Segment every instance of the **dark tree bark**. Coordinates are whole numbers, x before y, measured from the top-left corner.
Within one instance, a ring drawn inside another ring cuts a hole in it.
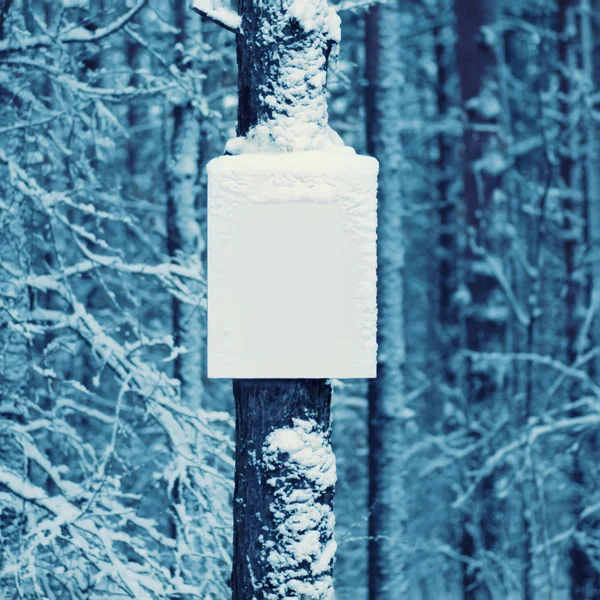
[[[329,438],[331,387],[325,380],[236,380],[233,385],[236,408],[236,461],[234,515],[233,600],[278,598],[268,577],[272,569],[264,552],[265,540],[276,541],[275,518],[271,508],[275,500],[275,488],[266,481],[275,475],[266,469],[262,459],[267,438],[274,430],[293,426],[293,419],[314,420],[325,435]],[[333,507],[333,488],[329,488],[324,494],[317,494],[320,503]],[[284,470],[283,464],[277,473]],[[256,583],[262,584],[258,589]]]
[[[457,285],[456,268],[458,252],[457,243],[457,219],[455,198],[450,188],[451,179],[453,175],[452,162],[453,157],[452,142],[447,134],[442,130],[437,137],[438,156],[437,161],[437,193],[439,224],[438,244],[439,248],[439,318],[443,337],[440,346],[440,360],[442,371],[441,375],[445,384],[453,386],[455,382],[455,375],[450,361],[457,343],[457,334],[458,324],[454,297]],[[440,24],[434,28],[435,45],[434,49],[437,69],[436,88],[436,103],[437,115],[440,120],[447,118],[451,102],[449,87],[450,68],[449,59],[449,44],[448,25]],[[438,4],[441,15],[447,13],[448,7],[444,1]]]
[[[11,6],[13,0],[2,0],[0,3],[0,39],[3,39],[4,35],[4,29],[7,16]]]
[[[566,279],[565,310],[565,334],[567,349],[567,364],[575,364],[585,349],[584,340],[580,340],[580,333],[587,308],[591,302],[590,277],[583,264],[583,250],[589,242],[585,208],[580,198],[580,192],[584,192],[584,175],[580,153],[582,142],[581,130],[575,123],[577,109],[573,104],[573,77],[578,66],[577,13],[580,8],[580,2],[573,0],[560,0],[558,4],[558,16],[560,83],[560,107],[563,120],[560,142],[560,183],[563,193],[563,253]],[[574,535],[569,549],[571,600],[588,600],[600,597],[600,572],[596,569],[578,535]],[[594,454],[595,440],[582,438],[573,453],[572,477],[573,483],[573,517],[577,534],[586,527],[586,522],[580,523],[580,516],[586,505],[587,490],[586,459],[590,452]],[[580,400],[583,391],[579,382],[572,382],[568,390],[570,401],[574,403]],[[582,416],[581,409],[574,408],[571,412],[574,418]]]
[[[437,196],[437,212],[439,225],[437,242],[439,338],[438,347],[438,370],[436,374],[439,384],[429,402],[436,403],[435,422],[436,429],[449,433],[457,429],[458,423],[455,417],[444,417],[446,404],[456,402],[454,396],[457,390],[457,372],[456,349],[460,343],[460,325],[457,299],[459,252],[460,217],[457,208],[457,194],[453,180],[459,171],[457,163],[457,138],[442,127],[434,142],[437,147],[437,159],[435,163]],[[453,45],[452,0],[439,0],[434,5],[438,12],[429,18],[439,22],[433,30],[436,67],[435,94],[437,117],[441,122],[454,118],[451,113],[458,103],[458,90],[451,84],[455,68],[455,58]],[[461,519],[451,507],[451,490],[442,490],[444,495],[439,499],[444,511],[445,537],[452,547],[456,547],[461,538]],[[446,589],[459,589],[462,584],[460,569],[450,560],[445,568],[448,578]],[[460,479],[460,468],[458,464],[453,478]]]
[[[404,340],[403,297],[404,254],[402,234],[401,157],[400,133],[394,125],[401,121],[402,77],[400,54],[402,32],[399,5],[381,5],[370,7],[366,21],[366,72],[368,84],[366,99],[367,123],[367,151],[380,162],[378,194],[378,353],[377,378],[369,383],[369,597],[374,600],[407,598],[408,584],[406,569],[406,527],[407,521],[405,479],[402,451],[406,443],[403,411],[405,407],[404,382],[405,344]]]
[[[201,253],[205,246],[197,217],[201,138],[201,125],[193,105],[194,99],[202,94],[201,83],[193,84],[190,79],[190,88],[185,97],[173,106],[171,114],[172,127],[169,141],[167,191],[167,243],[170,256],[177,262],[182,262],[201,272]],[[183,302],[174,296],[172,303],[173,325],[173,336],[177,346],[186,348],[186,352],[177,356],[174,362],[174,375],[180,381],[182,402],[188,407],[195,409],[201,405],[203,392],[204,350],[203,326],[204,322],[204,309],[197,305]],[[200,20],[189,18],[185,4],[176,4],[174,18],[178,32],[175,39],[177,51],[175,61],[181,72],[193,69],[196,61],[190,59],[189,54],[194,39],[201,36]],[[190,283],[190,289],[199,296],[202,291],[199,284]]]
[[[331,386],[326,380],[235,380],[233,386],[236,410],[236,462],[234,512],[233,599],[237,600],[281,598],[282,589],[275,586],[281,584],[292,594],[296,585],[284,567],[277,572],[266,549],[270,547],[279,552],[284,541],[276,528],[281,524],[273,510],[279,493],[289,494],[293,488],[310,490],[313,502],[333,517],[333,486],[324,488],[291,472],[285,453],[279,457],[269,456],[267,439],[274,431],[294,427],[298,422],[315,424],[311,434],[320,435],[329,448]],[[277,151],[285,152],[294,149],[294,126],[309,123],[316,126],[316,137],[327,132],[327,110],[325,96],[325,78],[311,80],[308,72],[291,88],[282,67],[311,54],[314,69],[324,74],[335,35],[329,36],[326,27],[307,30],[299,20],[290,15],[282,2],[260,2],[253,0],[239,0],[243,34],[237,36],[239,81],[238,135],[242,138],[262,127],[269,137],[270,125],[281,116],[289,118],[289,129],[280,133],[278,139],[265,140]],[[305,576],[299,577],[300,587],[305,584],[317,589],[332,572],[333,559],[316,575],[309,567]],[[332,18],[327,1],[317,2],[316,19]],[[319,531],[321,545],[332,547],[331,532],[322,526]],[[315,149],[309,145],[304,150]]]
[[[493,39],[487,35],[498,19],[499,3],[495,0],[488,0],[472,3],[455,0],[457,39],[456,51],[463,109],[466,117],[463,138],[464,149],[463,196],[467,236],[464,254],[464,283],[470,297],[463,308],[462,346],[468,352],[463,374],[466,418],[468,426],[479,421],[492,422],[499,406],[501,378],[492,362],[478,362],[476,356],[478,352],[502,351],[506,329],[506,306],[495,275],[485,257],[500,253],[494,222],[494,192],[501,187],[504,165],[504,152],[498,126],[501,107],[498,92],[496,56]],[[485,557],[485,552],[493,547],[497,539],[499,523],[495,516],[493,480],[490,476],[484,479],[464,515],[461,552],[467,560],[463,564],[463,593],[466,600],[489,598],[491,593],[479,570],[473,567],[473,559]],[[476,439],[480,434],[472,427],[469,434]]]

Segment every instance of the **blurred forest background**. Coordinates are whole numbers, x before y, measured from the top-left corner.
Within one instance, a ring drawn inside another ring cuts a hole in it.
[[[194,14],[183,0],[1,0],[0,19],[0,597],[58,599],[134,598],[142,599],[227,598],[230,593],[233,400],[230,381],[205,380],[206,161],[220,154],[235,130],[237,95],[235,36]],[[407,511],[407,529],[392,542],[401,549],[412,599],[600,598],[600,152],[599,143],[600,6],[597,0],[395,0],[377,9],[360,0],[343,0],[340,56],[329,67],[330,120],[334,129],[361,154],[373,149],[373,89],[393,89],[390,115],[378,129],[401,147],[399,187],[381,191],[401,203],[403,223],[396,240],[404,247],[403,279],[385,293],[404,298],[404,390],[394,389],[404,436],[392,453],[403,469],[398,511]],[[336,598],[360,600],[368,597],[369,520],[378,507],[370,507],[368,382],[334,380],[333,441],[338,461]],[[399,68],[373,71],[369,58],[380,39],[399,42],[385,48]]]

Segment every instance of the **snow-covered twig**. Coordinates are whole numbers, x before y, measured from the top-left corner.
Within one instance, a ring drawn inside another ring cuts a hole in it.
[[[483,465],[477,472],[476,476],[465,492],[452,503],[453,508],[460,508],[471,496],[480,483],[500,466],[509,455],[521,448],[533,446],[538,439],[545,436],[558,434],[571,431],[579,432],[586,429],[595,430],[600,424],[600,414],[590,414],[579,417],[566,418],[542,424],[536,424],[528,428],[520,437],[499,449],[487,459]]]
[[[104,27],[91,31],[83,27],[78,27],[62,32],[55,36],[44,35],[28,38],[19,43],[11,43],[8,39],[0,43],[0,53],[20,52],[26,50],[49,46],[56,42],[61,43],[75,43],[96,42],[114,33],[123,27],[127,23],[147,4],[148,0],[138,0],[138,2],[129,10],[110,24]]]
[[[241,16],[231,10],[221,6],[214,6],[213,0],[194,0],[193,9],[196,13],[212,22],[233,33],[238,34],[242,34],[241,25]]]
[[[520,304],[514,293],[502,266],[502,262],[496,257],[491,255],[481,246],[476,242],[474,232],[471,228],[469,232],[469,242],[471,249],[475,255],[482,258],[495,278],[503,292],[519,323],[523,327],[528,327],[531,318]]]
[[[464,350],[461,352],[470,358],[504,363],[513,361],[524,362],[530,362],[547,366],[569,377],[571,377],[587,385],[592,392],[600,397],[600,387],[590,377],[586,372],[580,369],[570,366],[550,357],[533,353],[520,353],[514,352],[510,353],[492,352],[479,352]]]
[[[333,5],[337,13],[362,9],[363,10],[367,9],[376,4],[384,4],[390,1],[388,0],[343,0],[337,4]]]

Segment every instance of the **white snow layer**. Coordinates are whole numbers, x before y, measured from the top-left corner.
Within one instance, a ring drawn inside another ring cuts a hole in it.
[[[263,452],[263,459],[268,470],[277,472],[268,482],[275,490],[275,499],[270,508],[274,516],[276,537],[263,542],[263,551],[271,567],[267,580],[263,584],[266,600],[288,600],[299,599],[330,600],[333,596],[332,569],[336,546],[333,536],[335,520],[329,505],[320,502],[322,495],[334,485],[336,480],[335,458],[328,437],[318,429],[314,420],[293,419],[293,428],[281,428],[271,433],[267,439]]]
[[[306,32],[321,28],[326,38],[334,42],[339,43],[341,38],[341,20],[333,7],[329,6],[321,0],[292,0],[288,10],[288,15],[296,20]]]
[[[374,377],[376,372],[376,196],[378,162],[369,157],[321,152],[262,154],[218,157],[208,164],[208,375],[213,378],[353,378]]]

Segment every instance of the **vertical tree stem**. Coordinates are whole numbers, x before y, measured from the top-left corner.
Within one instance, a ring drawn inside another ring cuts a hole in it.
[[[404,465],[401,449],[405,446],[404,405],[404,365],[405,359],[403,305],[404,256],[402,234],[401,151],[400,135],[395,126],[402,118],[401,18],[398,5],[373,5],[367,14],[366,29],[366,71],[368,83],[366,102],[367,118],[367,149],[380,163],[378,195],[378,355],[377,378],[370,383],[369,396],[369,597],[374,600],[395,600],[408,597],[408,586],[406,567],[406,528],[407,522]]]
[[[268,438],[275,431],[292,427],[299,422],[314,422],[315,432],[329,447],[331,386],[326,380],[287,379],[283,380],[235,380],[233,384],[236,414],[236,464],[234,506],[233,600],[280,598],[282,591],[275,588],[277,581],[292,592],[295,585],[310,585],[317,589],[323,579],[331,576],[333,560],[317,575],[309,569],[306,577],[295,583],[282,568],[279,574],[269,558],[269,547],[281,554],[282,532],[274,530],[280,523],[273,509],[280,486],[285,484],[289,466],[284,455],[279,463],[267,465]],[[239,81],[238,134],[242,138],[255,126],[266,123],[281,113],[300,123],[310,114],[315,115],[312,124],[321,129],[327,125],[325,88],[317,86],[305,79],[297,84],[285,103],[275,105],[265,102],[266,96],[277,99],[287,83],[281,65],[308,50],[319,50],[314,54],[318,70],[326,71],[330,44],[314,31],[304,31],[300,24],[290,19],[284,2],[260,2],[253,0],[239,0],[243,34],[237,37]],[[323,490],[311,481],[299,481],[293,484],[310,490],[314,502],[332,518],[333,486]],[[328,532],[320,533],[322,547],[333,543]],[[325,0],[317,8],[324,14],[329,9]],[[280,151],[289,151],[291,147],[285,146]],[[323,587],[323,599],[328,591]],[[308,105],[316,110],[306,111]]]

